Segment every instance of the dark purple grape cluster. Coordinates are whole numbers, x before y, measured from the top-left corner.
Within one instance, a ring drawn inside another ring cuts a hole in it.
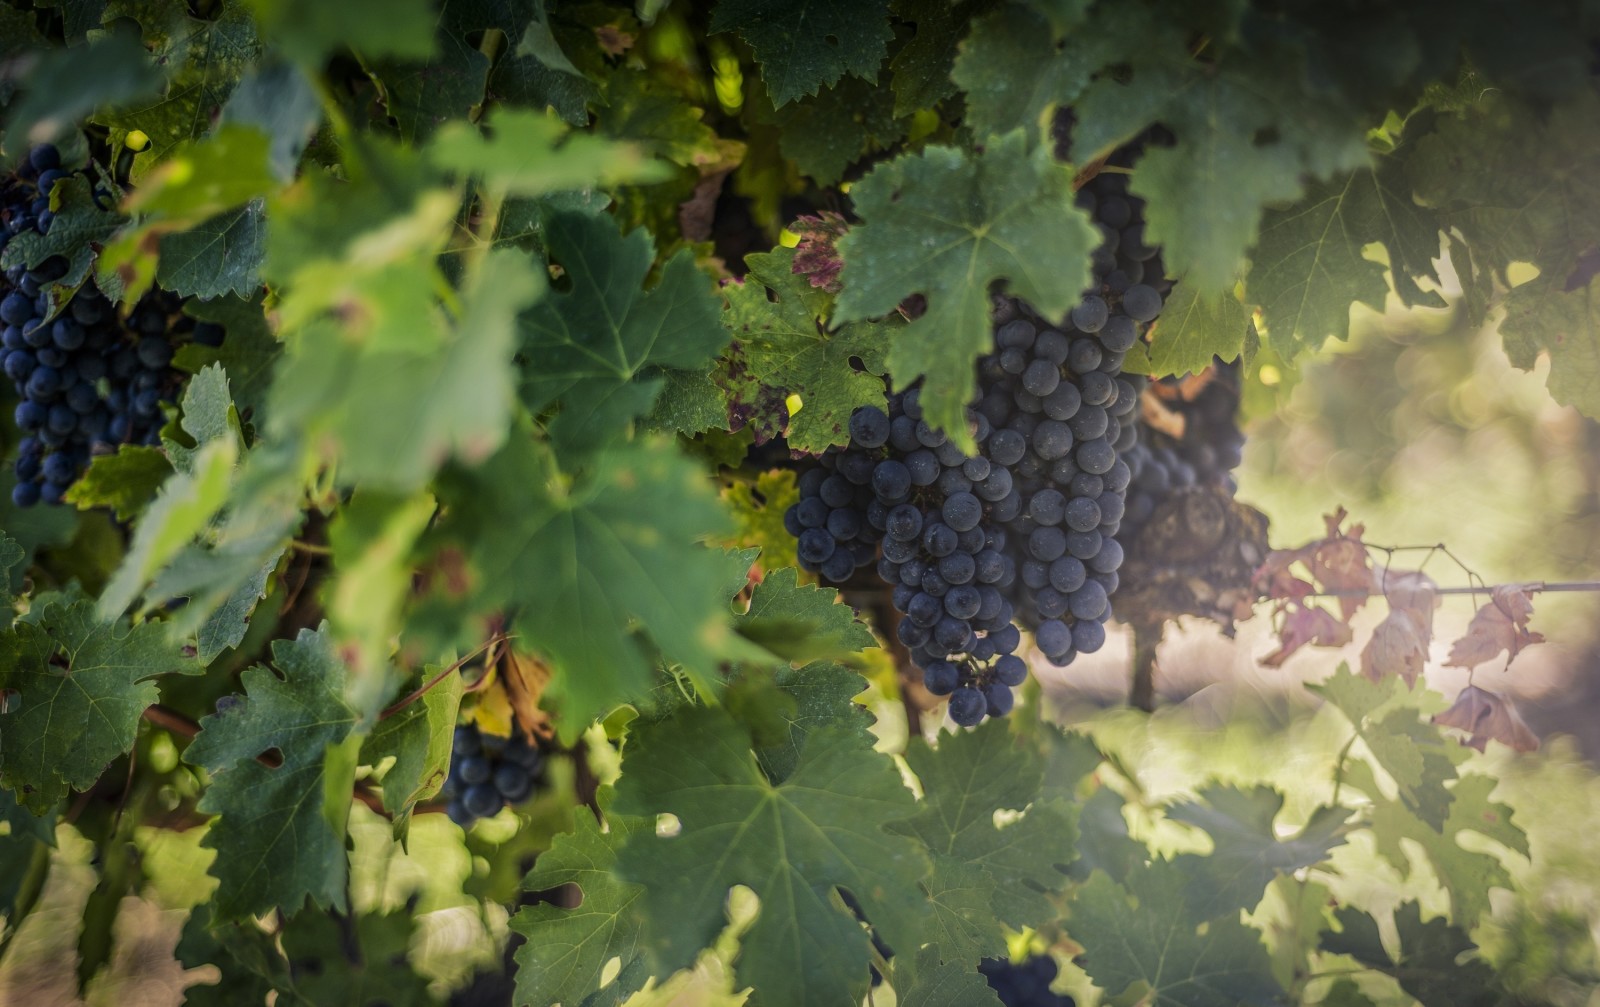
[[[175,346],[189,340],[215,346],[222,342],[222,327],[183,316],[181,297],[152,289],[121,319],[112,303],[88,283],[57,307],[52,305],[48,289],[70,271],[67,259],[54,255],[30,269],[20,264],[6,269],[0,288],[0,365],[21,399],[14,418],[24,435],[18,446],[12,502],[22,508],[39,502],[58,503],[86,467],[93,452],[113,450],[119,444],[157,444],[165,419],[160,406],[174,402],[185,376],[170,366]],[[49,207],[52,189],[69,174],[61,169],[59,152],[51,145],[34,148],[22,170],[0,190],[0,251],[20,233],[47,233],[54,217]]]
[[[1207,381],[1190,399],[1182,396],[1183,379],[1159,378],[1157,393],[1165,405],[1184,420],[1181,438],[1155,428],[1145,430],[1138,448],[1127,456],[1133,477],[1128,493],[1127,529],[1135,536],[1162,502],[1173,493],[1192,486],[1213,486],[1232,494],[1237,487],[1231,472],[1241,463],[1245,438],[1236,421],[1242,392],[1238,364],[1214,360]]]
[[[1020,963],[1013,963],[1005,959],[983,959],[978,968],[1004,1007],[1074,1007],[1075,1002],[1071,995],[1052,993],[1050,985],[1058,975],[1058,966],[1049,955],[1038,955]]]
[[[465,829],[478,819],[494,816],[505,806],[521,803],[531,797],[545,773],[544,757],[539,748],[519,736],[508,739],[483,734],[474,723],[456,726],[453,738],[451,762],[443,792],[448,800],[447,813],[452,820]]]

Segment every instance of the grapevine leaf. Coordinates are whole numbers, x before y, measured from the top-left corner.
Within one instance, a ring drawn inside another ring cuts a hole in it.
[[[1533,751],[1539,747],[1539,740],[1518,714],[1514,704],[1508,697],[1469,684],[1461,691],[1450,708],[1432,718],[1433,723],[1467,732],[1468,736],[1462,743],[1483,752],[1488,740],[1497,740],[1516,751]]]
[[[794,703],[793,709],[787,712],[781,729],[785,736],[783,742],[762,748],[757,754],[762,768],[770,780],[780,783],[788,779],[798,764],[807,739],[812,732],[826,728],[847,732],[861,745],[869,746],[874,742],[870,730],[874,717],[853,699],[867,688],[865,680],[856,672],[844,666],[817,660],[800,668],[782,668],[772,680]]]
[[[111,507],[119,521],[131,521],[156,495],[162,484],[173,472],[172,465],[160,449],[141,445],[120,445],[116,453],[95,456],[87,470],[66,494],[66,500],[84,510],[96,507]]]
[[[1419,141],[1407,167],[1419,198],[1441,210],[1445,221],[1463,236],[1479,266],[1502,278],[1511,262],[1533,262],[1550,284],[1561,284],[1592,245],[1592,235],[1600,226],[1600,132],[1596,128],[1600,99],[1585,90],[1543,114],[1533,114],[1494,90],[1458,116],[1442,119],[1434,131]],[[1536,159],[1528,156],[1530,149],[1540,152]]]
[[[723,498],[729,505],[739,529],[732,542],[738,548],[759,548],[763,567],[769,571],[798,565],[796,540],[783,526],[783,513],[799,500],[794,470],[776,469],[758,474],[753,484],[742,481],[732,483],[723,492]]]
[[[490,96],[504,104],[553,109],[562,119],[575,126],[586,125],[588,106],[597,99],[597,85],[575,71],[569,59],[559,51],[544,4],[538,0],[446,0],[442,5],[442,25],[449,43],[471,47],[477,34],[492,27],[506,33],[505,49],[493,66],[488,84]]]
[[[160,237],[160,256],[155,279],[164,290],[208,300],[229,295],[248,297],[260,286],[260,267],[265,254],[265,203],[257,198],[241,206],[218,214],[188,229]]]
[[[1548,351],[1551,371],[1547,380],[1552,398],[1591,417],[1600,417],[1600,319],[1600,279],[1592,279],[1583,287],[1569,291],[1561,290],[1556,280],[1542,276],[1511,290],[1506,299],[1505,318],[1499,327],[1514,365],[1531,370],[1539,350]]]
[[[936,749],[919,740],[906,749],[905,762],[921,782],[924,795],[919,812],[893,830],[919,839],[933,853],[984,869],[993,878],[993,910],[998,917],[1014,927],[1042,925],[1054,912],[1042,893],[1062,890],[1068,880],[1064,868],[1076,858],[1077,827],[1073,807],[1062,800],[1035,801],[1042,784],[1043,761],[1037,752],[1018,743],[1002,721],[993,721],[975,730],[942,735]],[[1028,810],[1003,828],[996,825],[996,812]]]
[[[582,902],[577,909],[561,909],[547,902],[522,908],[512,919],[509,927],[529,939],[516,951],[518,1002],[561,1002],[596,1007],[600,1003],[618,1003],[630,996],[646,976],[640,975],[643,951],[640,946],[642,886],[619,878],[615,870],[618,849],[646,825],[646,820],[610,814],[603,832],[593,815],[579,813],[574,831],[557,836],[548,851],[541,854],[523,886],[530,891],[542,891],[571,883],[582,891]],[[590,995],[599,988],[608,962],[619,958],[622,967],[600,1001]]]
[[[378,723],[362,744],[362,762],[373,766],[391,755],[395,761],[381,779],[383,806],[394,818],[396,835],[403,839],[413,806],[439,792],[448,771],[459,705],[464,685],[461,675],[450,674],[421,697]],[[424,671],[424,680],[432,680],[442,669],[430,667]]]
[[[1125,7],[1106,21],[1108,51],[1131,54],[1131,74],[1099,76],[1075,104],[1074,153],[1081,160],[1102,154],[1160,121],[1176,135],[1175,147],[1149,149],[1135,167],[1130,190],[1148,201],[1147,237],[1160,246],[1169,271],[1208,293],[1232,287],[1242,255],[1256,242],[1263,206],[1299,197],[1304,174],[1323,176],[1364,165],[1368,158],[1363,120],[1349,110],[1284,81],[1299,79],[1298,67],[1271,67],[1265,59],[1209,65],[1190,57],[1187,30],[1178,22],[1153,22],[1140,10]]]
[[[1125,361],[1124,371],[1160,376],[1199,373],[1219,358],[1226,362],[1237,359],[1244,350],[1245,339],[1252,323],[1250,310],[1229,292],[1209,294],[1189,284],[1179,283],[1167,297],[1161,315],[1152,327],[1149,347],[1138,343]]]
[[[490,58],[462,36],[446,35],[440,39],[439,51],[429,61],[381,62],[375,68],[384,85],[387,109],[396,122],[401,140],[409,144],[425,140],[447,122],[466,117],[471,109],[483,103],[489,83]]]
[[[543,278],[513,249],[494,249],[467,278],[462,312],[451,332],[438,342],[414,338],[408,343],[367,344],[327,330],[295,342],[273,386],[272,421],[276,430],[325,436],[338,446],[341,479],[396,491],[422,486],[437,467],[452,456],[472,465],[493,453],[503,443],[515,398],[511,361],[516,339],[516,315],[543,291]]]
[[[610,419],[625,419],[648,410],[659,386],[649,384],[629,388],[639,378],[647,380],[661,367],[693,369],[707,365],[728,340],[718,321],[718,305],[707,278],[696,270],[692,253],[685,248],[663,265],[660,280],[650,291],[640,291],[653,261],[653,242],[642,229],[622,237],[608,217],[558,212],[547,222],[546,241],[553,257],[567,267],[571,288],[556,292],[522,316],[524,353],[539,364],[524,371],[524,398],[535,411],[562,397],[571,416],[556,424],[557,436],[590,447],[599,435],[590,419],[598,412]],[[602,411],[607,400],[620,397],[621,414]]]
[[[1443,307],[1438,293],[1426,294],[1416,285],[1417,276],[1439,282],[1431,261],[1438,254],[1440,225],[1433,212],[1414,203],[1404,172],[1386,157],[1376,169],[1362,168],[1341,177],[1310,182],[1303,197],[1287,208],[1269,210],[1262,219],[1260,237],[1248,283],[1250,298],[1260,303],[1270,336],[1286,359],[1305,349],[1316,350],[1327,338],[1348,339],[1351,302],[1358,302],[1382,313],[1390,287],[1387,274],[1404,303]],[[1378,242],[1388,250],[1389,267],[1365,257],[1364,248]]]
[[[124,200],[124,208],[146,215],[180,220],[199,219],[246,203],[275,190],[279,183],[269,164],[269,137],[261,130],[250,124],[224,123],[202,140],[185,141],[172,149],[164,162],[146,176],[142,185]]]
[[[438,1001],[429,989],[428,979],[414,969],[410,950],[416,937],[417,916],[406,908],[383,913],[363,913],[353,920],[341,920],[324,913],[300,913],[284,927],[282,938],[283,951],[300,1002],[317,1005],[359,1005],[363,1007],[435,1007]]]
[[[1002,925],[994,910],[995,880],[987,869],[949,857],[935,854],[933,874],[926,885],[929,903],[930,941],[944,961],[962,963],[970,971],[981,958],[1005,956],[1006,948]]]
[[[314,0],[250,0],[263,35],[285,55],[313,71],[319,71],[330,53],[347,46],[362,58],[427,59],[434,51],[433,27],[435,18],[430,0],[350,0],[329,4]]]
[[[322,110],[318,94],[304,72],[292,64],[280,61],[272,61],[255,67],[240,81],[222,112],[222,124],[237,123],[253,126],[269,137],[269,164],[276,178],[284,184],[293,181],[302,155],[322,118]]]
[[[1159,861],[1129,874],[1126,889],[1097,871],[1075,895],[1070,922],[1072,937],[1084,947],[1082,965],[1096,985],[1114,995],[1139,982],[1147,986],[1146,1002],[1153,1007],[1238,1007],[1242,1004],[1270,1007],[1282,1003],[1284,992],[1272,974],[1270,960],[1257,931],[1231,916],[1203,921],[1182,910],[1186,876],[1168,862]],[[1137,908],[1128,901],[1129,892],[1137,901]]]
[[[974,22],[955,62],[951,77],[966,93],[968,116],[977,135],[1002,134],[1019,128],[1035,139],[1048,127],[1048,112],[1056,105],[1071,101],[1082,92],[1102,58],[1098,51],[1099,37],[1095,32],[1073,31],[1062,41],[1042,14],[1025,4],[1007,3]]]
[[[414,588],[413,547],[437,511],[437,501],[425,490],[404,496],[359,489],[333,520],[328,534],[333,564],[341,575],[326,594],[325,610],[353,671],[380,681],[400,625],[400,611]],[[375,704],[384,699],[370,689],[360,702]]]
[[[14,925],[19,918],[15,915],[18,896],[40,872],[47,870],[49,850],[55,843],[56,814],[52,810],[42,815],[36,815],[21,804],[10,790],[0,788],[0,910],[8,919],[8,924]]]
[[[248,301],[240,298],[224,296],[213,300],[188,302],[184,311],[197,319],[222,325],[225,332],[223,344],[216,348],[190,343],[180,348],[175,358],[175,365],[197,374],[212,363],[220,364],[227,374],[232,395],[240,415],[247,417],[257,416],[261,408],[281,346],[268,328],[260,300]]]
[[[123,34],[108,34],[87,46],[56,49],[39,54],[23,83],[26,94],[8,107],[4,148],[14,153],[25,152],[30,145],[55,141],[87,114],[103,104],[126,103],[155,92],[163,79],[136,38]],[[85,66],[93,66],[94,73],[84,73]]]
[[[1342,711],[1348,718],[1378,765],[1394,780],[1404,805],[1436,831],[1444,826],[1452,797],[1445,785],[1456,778],[1455,766],[1463,757],[1456,746],[1450,745],[1436,728],[1418,719],[1416,707],[1402,704],[1377,717],[1377,712],[1401,694],[1402,682],[1394,676],[1375,683],[1350,671],[1348,665],[1341,664],[1337,672],[1323,683],[1309,687]]]
[[[100,113],[95,120],[110,128],[113,149],[120,149],[129,132],[139,130],[149,138],[149,148],[135,160],[132,177],[137,183],[179,144],[199,137],[211,128],[214,113],[222,108],[243,74],[259,58],[262,48],[249,7],[238,0],[219,0],[213,19],[193,18],[184,0],[111,0],[104,13],[107,20],[123,17],[138,19],[145,44],[157,65],[167,69],[168,81],[162,95],[142,102],[128,103]]]
[[[736,619],[736,630],[788,662],[802,662],[828,657],[840,657],[876,645],[876,640],[849,605],[840,602],[837,589],[798,584],[798,571],[792,567],[770,572],[755,588],[748,609]]]
[[[894,100],[893,114],[898,117],[909,116],[923,109],[931,109],[940,101],[953,95],[957,89],[951,78],[959,46],[973,17],[993,5],[994,0],[960,0],[956,4],[946,0],[893,0],[891,6],[897,17],[915,24],[915,35],[901,47],[890,62]]]
[[[878,323],[847,323],[830,333],[820,320],[825,315],[830,298],[793,271],[794,249],[783,249],[747,256],[750,272],[744,283],[724,288],[730,304],[722,319],[736,342],[734,354],[753,389],[731,388],[730,409],[737,415],[756,405],[748,397],[780,398],[797,393],[804,403],[788,424],[787,442],[795,449],[819,453],[828,447],[848,443],[848,419],[856,408],[870,404],[884,409],[883,373],[888,327]]]
[[[449,500],[451,534],[465,534],[461,545],[477,580],[476,601],[517,606],[513,624],[524,641],[548,654],[556,673],[545,696],[558,702],[563,730],[574,732],[597,714],[647,690],[652,660],[634,630],[643,627],[668,658],[683,664],[691,675],[704,682],[722,652],[735,650],[730,611],[716,600],[726,572],[724,557],[695,543],[725,529],[725,519],[699,469],[660,444],[624,444],[596,458],[592,467],[568,487],[554,470],[553,458],[520,433],[496,456],[461,482],[460,493]]]
[[[916,805],[891,762],[852,735],[830,728],[809,735],[793,774],[780,785],[771,784],[750,757],[750,738],[721,710],[693,706],[662,722],[639,728],[631,741],[615,805],[619,812],[647,816],[672,813],[681,825],[678,834],[665,838],[648,829],[634,834],[619,854],[619,874],[646,887],[641,901],[646,945],[662,971],[687,966],[721,929],[728,892],[735,885],[748,885],[761,900],[761,911],[743,939],[737,974],[740,983],[756,986],[765,1002],[777,1005],[855,1002],[867,988],[868,934],[839,900],[836,889],[848,890],[877,934],[892,948],[916,949],[922,942],[924,901],[917,886],[930,865],[917,842],[888,834],[883,827],[910,814]]]
[[[218,816],[203,843],[219,852],[209,871],[221,882],[214,901],[217,916],[230,919],[280,908],[293,913],[308,896],[322,908],[345,909],[347,867],[345,829],[357,762],[340,754],[356,725],[356,715],[343,700],[346,672],[326,631],[303,630],[296,639],[275,641],[271,650],[276,671],[258,664],[240,676],[246,692],[201,721],[201,730],[184,756],[215,775],[198,808]],[[282,762],[268,766],[257,758],[275,751]]]
[[[999,1007],[1002,1003],[984,976],[968,962],[947,962],[941,965],[935,949],[927,948],[918,952],[918,967],[915,980],[897,1002],[905,1007]],[[1001,950],[995,957],[1004,956],[1004,944],[1000,943]]]
[[[12,618],[12,605],[16,596],[22,587],[22,576],[26,568],[27,552],[22,546],[0,530],[0,631],[9,628]]]
[[[832,0],[719,0],[710,22],[711,33],[734,31],[752,47],[774,105],[780,107],[805,95],[815,95],[821,86],[833,84],[847,73],[870,80],[875,79],[893,33],[887,19],[889,0]]]
[[[141,713],[158,698],[154,677],[170,673],[195,674],[203,669],[173,646],[159,623],[130,628],[126,622],[100,621],[90,600],[51,600],[0,637],[0,693],[15,691],[0,719],[0,781],[23,796],[23,803],[38,815],[61,799],[68,791],[88,789],[112,760],[132,749]]]
[[[0,59],[9,64],[25,54],[50,47],[50,40],[39,32],[34,11],[15,8],[7,6],[0,6]],[[11,103],[16,91],[15,84],[8,79],[0,80],[0,102]],[[80,41],[81,35],[75,39],[69,36],[68,41]]]
[[[1489,800],[1496,781],[1477,773],[1463,776],[1453,787],[1450,814],[1442,829],[1431,828],[1401,803],[1384,796],[1365,765],[1354,765],[1348,782],[1372,797],[1371,829],[1379,853],[1407,876],[1413,871],[1413,862],[1405,840],[1415,843],[1426,854],[1441,885],[1450,894],[1453,918],[1463,927],[1470,930],[1490,907],[1490,888],[1512,888],[1513,881],[1500,857],[1492,852],[1466,849],[1459,841],[1463,832],[1475,832],[1527,857],[1527,835],[1511,821],[1512,811],[1508,806]]]
[[[604,107],[597,112],[596,127],[602,134],[641,145],[648,151],[681,166],[696,167],[715,162],[719,157],[719,139],[715,131],[703,121],[703,111],[684,102],[680,93],[642,72],[621,70],[607,78]]]
[[[57,181],[51,196],[60,206],[47,234],[25,231],[7,243],[0,264],[7,267],[21,263],[31,268],[48,258],[59,255],[69,259],[69,270],[56,287],[72,287],[82,282],[88,275],[98,249],[125,221],[119,214],[102,210],[93,198],[88,181],[80,175]]]
[[[913,292],[926,295],[927,311],[897,336],[886,361],[900,388],[924,375],[923,408],[930,424],[967,438],[964,409],[973,389],[973,362],[990,344],[988,284],[1007,279],[1011,290],[1047,316],[1062,316],[1078,299],[1089,280],[1088,259],[1100,236],[1072,202],[1069,173],[1040,148],[1029,155],[1025,135],[1018,131],[991,142],[981,153],[971,156],[950,147],[932,146],[877,167],[851,189],[857,212],[865,221],[838,241],[845,263],[834,321],[848,322],[887,314]]]
[[[1199,800],[1181,802],[1167,808],[1165,817],[1200,828],[1212,837],[1213,849],[1208,855],[1182,854],[1172,862],[1190,877],[1186,890],[1187,903],[1200,917],[1209,918],[1238,909],[1253,910],[1274,877],[1323,862],[1333,848],[1344,844],[1350,810],[1332,805],[1317,808],[1297,836],[1280,840],[1273,824],[1283,806],[1283,795],[1268,787],[1253,787],[1249,791],[1230,786],[1215,785],[1200,791]]]
[[[648,415],[641,419],[642,428],[652,432],[677,433],[691,436],[709,431],[719,431],[727,427],[728,417],[723,390],[713,381],[709,373],[664,367],[661,371],[661,391]]]
[[[817,96],[802,98],[771,113],[771,121],[780,129],[779,150],[801,170],[823,186],[837,183],[848,167],[870,149],[885,149],[905,134],[904,123],[893,114],[893,92],[875,82],[851,77],[823,90]],[[759,115],[766,110],[757,102],[751,110]]]
[[[635,145],[610,142],[585,133],[571,133],[557,119],[527,110],[501,109],[489,119],[493,135],[487,137],[476,127],[463,121],[451,122],[431,142],[430,159],[440,167],[464,176],[473,175],[483,178],[492,186],[514,196],[530,198],[557,192],[625,182],[649,182],[662,180],[664,166],[646,160]]]
[[[250,578],[241,583],[196,629],[197,657],[204,663],[210,663],[224,651],[241,643],[249,627],[249,620],[258,604],[266,595],[268,579],[278,564],[278,556],[273,556]]]
[[[183,930],[175,951],[176,958],[188,967],[214,966],[220,974],[218,983],[202,985],[198,984],[185,988],[185,1007],[233,1007],[238,1004],[264,1001],[273,991],[289,985],[286,965],[279,952],[275,936],[265,932],[252,921],[234,922],[213,920],[211,905],[202,903],[194,908]]]
[[[1494,970],[1481,959],[1459,960],[1465,952],[1477,950],[1465,931],[1440,918],[1423,922],[1419,903],[1410,900],[1396,908],[1393,916],[1400,943],[1400,957],[1392,958],[1382,942],[1377,921],[1362,910],[1346,906],[1335,911],[1339,930],[1325,932],[1321,945],[1324,951],[1350,955],[1362,964],[1390,976],[1425,1007],[1490,1007],[1501,1002],[1502,993]]]

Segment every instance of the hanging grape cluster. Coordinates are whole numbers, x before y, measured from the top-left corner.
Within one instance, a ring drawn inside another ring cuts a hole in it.
[[[170,366],[176,345],[189,340],[214,347],[222,342],[222,328],[182,315],[179,296],[152,289],[121,319],[114,305],[89,283],[58,305],[52,305],[50,286],[65,277],[70,267],[65,257],[51,256],[30,269],[20,264],[6,269],[0,287],[0,365],[21,399],[14,418],[24,435],[18,446],[12,502],[23,508],[39,502],[59,503],[96,451],[110,451],[120,444],[158,444],[164,405],[174,402],[186,376]],[[34,149],[18,173],[0,188],[0,252],[20,234],[47,234],[55,217],[50,205],[55,188],[72,173],[62,169],[58,148],[46,144]]]
[[[1193,486],[1215,486],[1231,496],[1237,487],[1231,473],[1240,464],[1245,437],[1237,422],[1241,391],[1238,364],[1216,360],[1200,379],[1164,378],[1155,382],[1148,393],[1177,420],[1175,433],[1152,426],[1145,429],[1139,446],[1127,456],[1133,477],[1128,493],[1127,529],[1134,537],[1161,504],[1174,493]]]
[[[1018,298],[997,297],[992,305],[993,348],[977,365],[979,396],[967,410],[968,430],[978,450],[970,456],[923,418],[917,387],[889,397],[887,412],[869,406],[855,412],[847,448],[829,451],[799,479],[800,500],[785,515],[786,528],[797,538],[800,564],[836,583],[873,564],[902,616],[896,631],[933,694],[948,697],[951,720],[965,727],[1008,712],[1028,669],[1016,652],[1020,626],[1030,629],[1046,658],[1059,667],[1102,647],[1124,551],[1117,540],[1132,472],[1121,456],[1136,446],[1139,385],[1122,377],[1122,361],[1161,310],[1165,286],[1156,249],[1144,243],[1141,202],[1126,193],[1125,176],[1107,174],[1080,191],[1079,202],[1092,213],[1103,238],[1093,259],[1094,284],[1064,320],[1046,319]]]
[[[522,803],[531,797],[544,776],[545,762],[542,751],[519,736],[508,739],[484,734],[474,723],[457,726],[454,733],[450,766],[443,792],[448,801],[447,812],[452,821],[465,828],[478,819],[491,817],[507,806]]]
[[[979,969],[1004,1007],[1075,1007],[1075,999],[1069,995],[1053,993],[1049,987],[1058,975],[1058,966],[1050,955],[1039,955],[1018,963],[1003,959],[985,959],[979,963]]]

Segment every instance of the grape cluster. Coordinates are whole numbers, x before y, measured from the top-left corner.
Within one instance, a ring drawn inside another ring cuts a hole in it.
[[[21,508],[40,502],[58,503],[89,462],[90,454],[122,444],[158,444],[163,404],[173,402],[184,376],[170,366],[175,343],[190,339],[206,345],[220,345],[222,328],[181,315],[181,297],[153,289],[121,320],[111,302],[89,284],[53,311],[48,288],[65,277],[70,268],[67,259],[54,255],[30,269],[20,265],[7,268],[0,286],[0,365],[21,399],[14,418],[24,435],[19,444],[12,501]],[[52,190],[69,174],[61,169],[58,149],[47,145],[33,149],[23,169],[0,190],[0,251],[15,237],[26,232],[47,233],[54,217],[49,208]]]
[[[1127,457],[1133,476],[1128,495],[1127,526],[1132,533],[1145,524],[1157,508],[1170,494],[1191,486],[1215,486],[1231,494],[1236,487],[1230,472],[1240,464],[1245,437],[1236,420],[1241,395],[1238,365],[1215,360],[1198,392],[1185,398],[1183,379],[1167,378],[1158,380],[1151,392],[1183,421],[1181,438],[1154,428],[1145,431],[1140,446]]]
[[[1003,959],[983,959],[978,967],[1004,1007],[1074,1007],[1075,1001],[1070,995],[1052,993],[1049,987],[1058,975],[1058,966],[1049,955],[1039,955],[1019,964]]]
[[[465,829],[476,820],[493,816],[507,805],[521,803],[532,795],[544,772],[544,759],[539,749],[520,737],[505,739],[483,734],[474,723],[457,726],[453,737],[450,769],[442,792],[448,798],[447,813],[452,820]]]

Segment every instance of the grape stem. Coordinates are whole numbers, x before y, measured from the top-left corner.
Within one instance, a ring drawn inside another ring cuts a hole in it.
[[[1551,582],[1534,581],[1530,582],[1516,582],[1505,586],[1515,586],[1527,592],[1600,592],[1600,581]],[[1313,592],[1305,597],[1380,597],[1384,595],[1383,591],[1357,588],[1329,591]],[[1484,586],[1435,587],[1432,592],[1437,595],[1466,595],[1487,593]]]
[[[453,662],[433,678],[380,712],[378,717],[380,721],[389,718],[420,698],[451,675],[459,671],[468,661],[510,639],[505,633],[496,633],[476,649]]]

